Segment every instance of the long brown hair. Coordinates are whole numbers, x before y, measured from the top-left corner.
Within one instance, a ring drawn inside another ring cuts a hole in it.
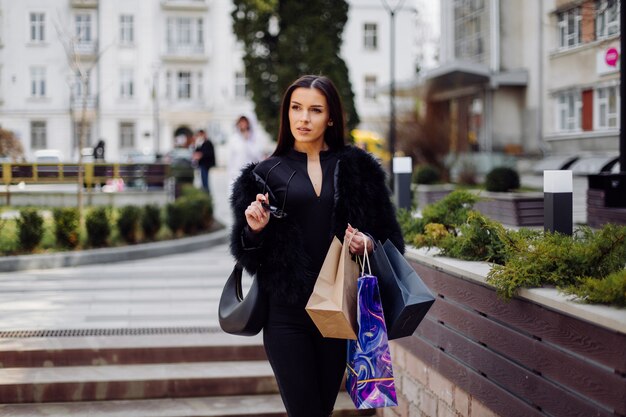
[[[332,126],[327,127],[324,134],[324,139],[330,150],[338,150],[344,147],[344,113],[343,108],[339,94],[335,86],[331,80],[324,76],[308,75],[304,75],[292,83],[287,89],[282,99],[280,118],[280,124],[277,145],[273,155],[276,156],[285,154],[294,147],[295,139],[291,132],[289,118],[289,111],[292,93],[296,88],[314,88],[320,91],[326,98],[329,110],[330,121],[332,121]]]

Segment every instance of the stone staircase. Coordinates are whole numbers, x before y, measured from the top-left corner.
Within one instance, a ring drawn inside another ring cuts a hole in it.
[[[0,338],[0,415],[4,417],[75,417],[146,417],[261,416],[265,417],[286,416],[271,369],[266,359],[260,336],[250,338],[227,335],[216,329],[207,328],[175,333],[162,332],[128,335],[22,335]],[[374,415],[373,410],[356,411],[346,392],[340,392],[334,416]]]

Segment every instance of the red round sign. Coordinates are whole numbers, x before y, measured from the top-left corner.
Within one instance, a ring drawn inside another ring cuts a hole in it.
[[[617,63],[619,57],[619,53],[616,48],[612,47],[607,50],[605,56],[605,60],[608,65],[611,66],[615,67]]]

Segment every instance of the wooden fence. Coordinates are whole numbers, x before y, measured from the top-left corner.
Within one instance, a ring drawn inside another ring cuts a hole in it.
[[[85,163],[81,165],[74,163],[2,163],[2,183],[6,185],[16,184],[21,182],[28,183],[48,184],[57,183],[77,183],[79,170],[83,169],[84,186],[89,187],[105,184],[107,180],[116,179],[123,179],[126,184],[152,188],[163,188],[166,180],[170,175],[170,165],[161,163],[141,164],[101,163]]]

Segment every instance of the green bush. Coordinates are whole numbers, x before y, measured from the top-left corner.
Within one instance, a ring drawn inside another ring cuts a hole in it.
[[[441,179],[440,173],[435,166],[429,165],[422,165],[417,167],[413,173],[412,182],[416,184],[433,184],[438,183]]]
[[[162,225],[161,214],[161,210],[159,206],[155,204],[151,204],[143,206],[143,212],[141,218],[141,226],[144,237],[147,240],[154,240]]]
[[[53,211],[53,215],[55,235],[56,244],[60,247],[74,249],[79,243],[80,238],[79,227],[79,214],[77,209],[72,207],[65,208],[55,208]]]
[[[607,304],[613,304],[622,307],[626,307],[626,269],[607,275],[607,277],[600,279],[587,277],[580,280],[578,284],[569,286],[564,288],[564,292],[574,295],[581,301],[588,303]]]
[[[120,235],[125,242],[133,244],[137,242],[138,240],[139,225],[141,216],[141,209],[136,206],[129,205],[121,208],[119,214],[117,221],[117,227]]]
[[[166,207],[166,223],[169,229],[175,234],[192,234],[210,229],[213,219],[213,212],[212,201],[210,195],[201,190],[191,187],[185,187],[182,191],[182,196],[172,203],[169,203]]]
[[[516,170],[508,167],[495,167],[486,175],[485,182],[485,187],[487,191],[498,192],[507,192],[511,190],[518,189],[520,186],[520,179]]]
[[[175,201],[167,204],[165,208],[165,222],[167,226],[171,231],[174,235],[178,235],[182,233],[183,226],[185,221],[184,216],[184,208],[183,203],[179,199]]]
[[[624,268],[626,256],[626,227],[608,224],[596,232],[587,227],[582,227],[572,236],[555,233],[531,233],[522,231],[516,232],[510,231],[504,241],[508,255],[505,265],[495,265],[488,274],[487,281],[494,285],[499,293],[506,297],[512,297],[519,288],[539,287],[549,285],[565,288],[578,285],[588,279],[602,279]]]
[[[43,224],[44,222],[42,217],[38,210],[29,208],[19,210],[19,217],[15,220],[18,228],[18,240],[19,248],[24,251],[31,252],[39,245],[43,237],[44,231]]]
[[[479,199],[476,195],[463,190],[455,190],[440,200],[425,207],[422,212],[422,217],[414,217],[409,211],[403,210],[398,210],[398,221],[404,236],[407,241],[412,242],[419,247],[424,246],[430,246],[422,235],[426,232],[426,226],[429,224],[439,224],[443,226],[445,230],[455,235],[459,226],[467,221],[468,215],[474,205]]]
[[[96,207],[87,213],[85,223],[89,245],[93,247],[101,247],[107,245],[111,233],[110,210],[105,207]]]

